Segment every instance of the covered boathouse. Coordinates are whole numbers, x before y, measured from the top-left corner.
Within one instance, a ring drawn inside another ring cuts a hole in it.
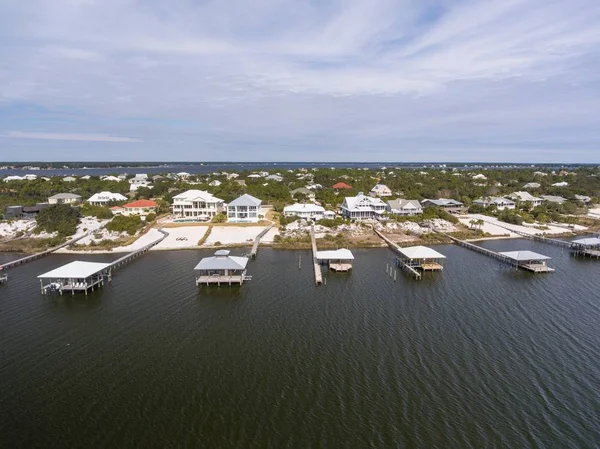
[[[536,273],[545,273],[554,272],[555,270],[547,265],[547,260],[551,260],[551,257],[547,256],[527,250],[519,251],[500,252],[500,254],[515,262],[517,267]]]
[[[586,257],[596,258],[600,258],[600,238],[594,237],[589,238],[584,238],[571,241],[571,250],[572,254],[576,255],[580,255]]]
[[[216,285],[227,284],[229,285],[236,284],[242,285],[244,281],[252,279],[246,275],[246,268],[249,258],[236,256],[230,256],[230,251],[226,250],[219,250],[214,253],[214,256],[201,259],[195,268],[198,273],[196,280],[197,287],[201,285],[218,284]]]
[[[442,260],[447,257],[442,254],[428,247],[422,246],[414,246],[403,248],[400,247],[396,250],[401,254],[398,258],[398,262],[413,269],[424,271],[439,271],[443,270]]]
[[[93,291],[98,288],[104,285],[105,280],[110,280],[111,276],[110,269],[111,263],[104,263],[81,261],[74,261],[46,273],[39,275],[41,289],[42,295],[51,292],[57,292],[62,295],[65,292],[69,292],[73,295],[77,292],[83,292],[87,295],[89,290]],[[44,284],[45,279],[48,283]]]
[[[337,249],[339,250],[321,251],[316,251],[316,258],[319,263],[327,264],[331,270],[338,272],[346,272],[352,270],[352,261],[355,259],[351,251],[347,249]]]

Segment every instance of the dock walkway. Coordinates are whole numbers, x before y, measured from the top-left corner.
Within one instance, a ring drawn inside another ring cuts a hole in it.
[[[540,235],[530,234],[522,231],[516,230],[502,224],[498,221],[494,221],[488,220],[483,219],[483,221],[507,230],[513,233],[523,237],[531,240],[554,245],[569,249],[573,246],[571,242],[567,241],[549,238]]]
[[[73,244],[78,241],[89,235],[89,232],[86,233],[76,238],[70,240],[62,244],[44,251],[31,255],[0,265],[0,271],[6,270],[38,259],[50,254],[58,250]]]
[[[153,242],[120,258],[116,260],[110,264],[110,270],[111,272],[124,265],[136,258],[145,253],[158,244],[164,240],[169,234],[161,228],[156,230],[163,234],[162,237]]]
[[[254,241],[252,249],[249,255],[251,258],[255,258],[257,254],[260,241],[273,227],[275,225],[272,223],[271,225],[259,233],[256,237]]]
[[[315,282],[317,285],[321,285],[323,281],[321,269],[318,262],[317,257],[317,249],[316,240],[314,232],[314,225],[313,225],[310,232],[312,248],[313,260],[313,265],[315,278]]]
[[[396,258],[396,263],[399,268],[411,276],[418,280],[421,280],[422,275],[402,259],[403,255],[400,250],[400,247],[393,242],[380,232],[373,228],[373,230],[380,238],[386,242],[390,249],[391,249],[401,257]]]

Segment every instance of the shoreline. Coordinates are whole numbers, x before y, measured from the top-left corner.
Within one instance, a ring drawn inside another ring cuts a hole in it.
[[[246,243],[236,243],[224,245],[217,245],[170,247],[165,248],[157,247],[151,248],[149,252],[184,251],[222,249],[228,249],[251,248],[252,244]],[[78,254],[85,255],[126,254],[132,251],[116,251],[105,249],[92,250],[88,249],[77,250],[69,249],[62,249],[54,254]],[[267,247],[278,250],[311,250],[311,243],[285,244],[279,244],[272,242],[261,242],[259,247]],[[505,235],[503,236],[489,236],[463,240],[470,243],[499,240],[520,239],[528,240],[526,237],[518,235],[512,236]],[[363,244],[347,245],[351,249],[363,249],[386,248],[389,246],[382,240],[380,245],[367,245]],[[412,242],[415,246],[419,245],[430,246],[456,244],[452,242],[426,242],[419,239]],[[31,252],[15,250],[8,250],[0,249],[0,253],[12,253],[35,254]],[[322,248],[329,248],[329,245],[322,245]],[[577,234],[568,236],[574,238]],[[566,236],[557,236],[557,238],[563,238]],[[335,244],[330,247],[335,247]]]

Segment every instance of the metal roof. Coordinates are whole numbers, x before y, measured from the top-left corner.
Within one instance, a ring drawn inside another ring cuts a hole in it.
[[[197,270],[244,270],[249,260],[247,257],[229,256],[229,251],[225,250],[218,250],[215,254],[215,256],[203,258],[196,266],[194,269]]]
[[[413,259],[443,259],[447,257],[444,255],[428,247],[422,246],[415,246],[413,247],[399,248],[399,251],[408,258]]]
[[[353,260],[354,257],[351,251],[347,249],[337,249],[339,250],[319,251],[316,252],[316,258],[319,260]]]
[[[591,246],[600,245],[600,238],[592,237],[594,238],[584,238],[571,241],[571,243],[580,244],[578,245]]]
[[[244,194],[229,203],[228,206],[260,206],[262,202],[263,201],[259,199],[248,194]]]
[[[38,276],[39,279],[65,279],[86,278],[98,273],[108,268],[111,264],[107,263],[103,263],[82,261],[74,261],[48,272]]]
[[[75,194],[71,193],[59,193],[48,198],[51,199],[73,199],[82,198],[82,196],[80,195]]]
[[[544,260],[548,260],[552,258],[538,253],[527,250],[523,251],[517,251],[501,252],[499,253],[505,256],[516,261],[529,261]]]

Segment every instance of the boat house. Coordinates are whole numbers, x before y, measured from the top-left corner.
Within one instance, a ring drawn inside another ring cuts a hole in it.
[[[443,270],[442,262],[446,257],[442,254],[428,247],[422,246],[412,246],[414,247],[398,248],[400,255],[398,261],[401,265],[422,271],[439,271]]]
[[[81,261],[74,261],[39,276],[42,295],[51,292],[57,292],[62,295],[65,292],[69,292],[73,295],[77,292],[83,292],[87,295],[89,290],[93,291],[97,288],[103,286],[105,280],[110,280],[111,276],[110,269],[111,263],[104,263]],[[45,285],[44,281],[49,281]]]
[[[338,272],[346,272],[352,270],[352,261],[355,259],[351,251],[347,249],[337,249],[339,250],[321,251],[316,251],[316,258],[319,263],[327,264],[331,270]]]
[[[547,262],[551,257],[547,256],[527,250],[522,251],[518,251],[500,252],[500,254],[515,262],[518,267],[535,273],[545,273],[554,272],[553,268],[548,267]]]
[[[252,279],[246,275],[246,266],[249,260],[247,257],[230,256],[230,251],[226,250],[219,250],[214,253],[214,256],[201,259],[195,268],[198,273],[196,280],[196,286],[214,284],[220,285],[223,284],[237,284],[241,285],[244,281]]]
[[[571,241],[571,250],[574,255],[579,255],[600,258],[600,238],[594,237],[589,238],[584,238]]]

